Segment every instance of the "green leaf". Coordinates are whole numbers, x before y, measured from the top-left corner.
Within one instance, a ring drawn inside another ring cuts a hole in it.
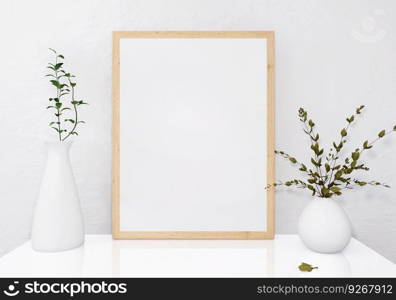
[[[340,195],[341,194],[341,190],[340,188],[336,186],[332,186],[330,189],[331,191],[337,195]]]
[[[50,80],[50,81],[53,85],[59,89],[61,88],[61,84],[56,80]]]
[[[78,135],[78,133],[74,131],[70,133],[73,135]]]
[[[64,56],[60,54],[57,56],[62,59],[64,59]]]
[[[294,157],[290,157],[289,160],[291,162],[294,164],[298,162],[297,161]]]
[[[363,148],[365,149],[369,149],[373,147],[371,146],[370,146],[367,140],[363,143]]]
[[[56,104],[55,102],[55,106],[58,110],[59,109],[62,107],[62,103],[61,102],[57,102]]]
[[[396,124],[393,128],[394,131],[396,131]]]
[[[308,189],[312,191],[312,195],[313,197],[316,193],[316,190],[315,189],[312,185],[308,184],[307,187]]]
[[[381,138],[385,135],[386,131],[384,130],[383,130],[378,133],[378,137]]]
[[[352,117],[346,119],[348,123],[352,123],[354,120],[354,115],[350,116]]]
[[[68,122],[66,121],[73,123],[74,125],[75,121],[76,120],[70,119],[66,119],[63,121]]]
[[[56,71],[60,69],[62,67],[63,63],[58,63],[54,66],[54,70]]]
[[[359,159],[360,155],[360,153],[358,152],[353,152],[351,156],[354,161],[357,161]]]
[[[318,166],[318,163],[312,158],[311,157],[311,162],[314,166]]]
[[[319,148],[319,144],[317,143],[311,145],[311,149],[314,151],[317,156],[321,155]],[[322,152],[323,154],[323,151]]]
[[[300,165],[302,166],[298,169],[301,171],[305,171],[303,172],[307,171],[307,167],[303,164]]]
[[[324,187],[322,187],[321,190],[321,192],[323,196],[327,196],[329,193],[329,189]]]
[[[342,176],[343,172],[342,170],[338,170],[335,174],[335,178],[338,179]]]
[[[341,136],[344,137],[347,135],[347,132],[345,128],[341,130]]]
[[[308,123],[310,127],[314,127],[315,125],[315,123],[311,120],[310,119]],[[316,131],[316,130],[315,129],[315,131]]]
[[[46,109],[52,108],[56,108],[53,106],[47,106]]]
[[[361,110],[366,106],[362,105],[360,107],[356,109],[356,113],[359,114],[361,113]]]
[[[329,172],[331,168],[329,164],[327,163],[325,163],[325,166],[326,172]]]
[[[302,262],[304,263],[301,263],[298,267],[300,271],[305,272],[310,272],[315,269],[318,269],[318,267],[313,267],[312,265]]]

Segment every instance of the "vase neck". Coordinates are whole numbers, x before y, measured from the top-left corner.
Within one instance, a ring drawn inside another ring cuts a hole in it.
[[[70,141],[63,142],[61,141],[52,141],[50,142],[46,142],[46,145],[48,150],[48,154],[51,155],[53,154],[58,155],[65,154],[67,155],[71,146],[72,142]]]
[[[326,201],[334,200],[334,197],[329,197],[331,198],[327,197],[318,197],[316,196],[312,198],[315,200],[328,200]]]

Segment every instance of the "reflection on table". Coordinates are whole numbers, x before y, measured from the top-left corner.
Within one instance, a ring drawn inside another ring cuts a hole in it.
[[[55,253],[40,253],[32,250],[29,242],[0,258],[0,277],[7,277],[114,277],[258,277],[342,277],[389,276],[396,277],[396,265],[390,262],[371,249],[354,239],[342,253],[336,254],[322,254],[311,252],[304,246],[296,235],[277,235],[274,240],[209,240],[112,240],[111,235],[87,235],[84,246],[72,250]],[[300,272],[297,267],[302,261],[320,268],[309,273]]]

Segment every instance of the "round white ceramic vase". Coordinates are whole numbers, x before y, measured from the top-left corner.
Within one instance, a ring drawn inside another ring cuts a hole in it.
[[[326,198],[314,198],[305,208],[299,218],[298,225],[298,232],[300,237],[303,242],[310,250],[321,253],[336,253],[342,251],[348,244],[351,238],[352,233],[350,220],[342,207],[338,204],[336,199]]]
[[[82,212],[69,157],[69,150],[72,142],[47,142],[48,153],[46,165],[40,188],[39,193],[34,212],[32,231],[32,247],[38,251],[61,251],[71,249],[80,246],[84,240],[84,229]]]

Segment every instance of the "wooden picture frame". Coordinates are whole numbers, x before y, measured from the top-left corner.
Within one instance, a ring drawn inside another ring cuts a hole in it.
[[[266,87],[266,108],[266,147],[265,160],[267,165],[262,167],[267,169],[265,170],[266,181],[262,185],[263,190],[267,184],[274,182],[275,178],[275,170],[274,147],[275,142],[274,117],[274,75],[274,65],[275,61],[274,44],[274,32],[270,31],[152,31],[117,31],[113,33],[113,90],[112,95],[113,99],[112,146],[112,234],[114,239],[272,239],[274,236],[274,212],[275,208],[274,197],[274,189],[268,189],[263,192],[266,197],[266,211],[263,213],[266,220],[265,230],[187,230],[163,230],[159,227],[158,230],[123,230],[120,225],[121,221],[120,176],[120,152],[122,145],[120,139],[120,117],[121,113],[120,108],[121,97],[120,47],[121,41],[132,39],[142,41],[146,39],[152,40],[161,39],[171,40],[176,39],[232,39],[241,40],[246,39],[251,40],[260,39],[264,39],[266,43],[266,67],[266,82],[262,82]]]

